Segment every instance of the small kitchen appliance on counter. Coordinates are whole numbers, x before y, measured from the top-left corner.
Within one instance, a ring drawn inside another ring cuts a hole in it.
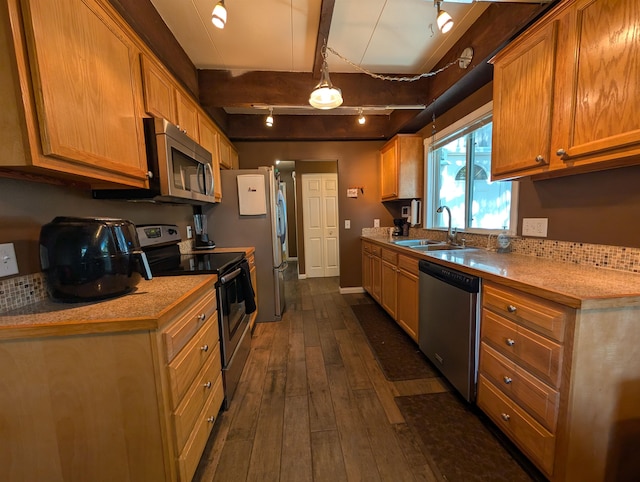
[[[201,206],[194,206],[193,210],[194,214],[193,216],[196,235],[194,245],[194,249],[211,249],[215,248],[215,242],[209,238],[208,229],[207,216],[203,214]]]
[[[48,291],[51,297],[56,300],[74,302],[102,299],[117,296],[131,291],[142,278],[151,279],[152,275],[145,254],[141,249],[135,226],[131,221],[121,219],[106,218],[57,217],[40,229],[40,256],[41,266],[46,278]]]
[[[174,225],[162,224],[158,225],[142,225],[137,227],[140,243],[148,258],[151,271],[154,276],[217,274],[216,293],[218,318],[216,322],[219,328],[222,370],[225,398],[223,406],[228,409],[250,351],[251,336],[249,324],[249,314],[256,310],[255,297],[250,277],[249,266],[244,252],[220,252],[212,251],[181,254],[178,244],[181,240],[178,227]]]
[[[404,218],[395,218],[394,221],[394,226],[392,234],[394,236],[408,236],[409,232],[409,226],[408,219]]]

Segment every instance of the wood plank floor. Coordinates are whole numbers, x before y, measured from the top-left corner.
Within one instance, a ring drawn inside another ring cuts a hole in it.
[[[288,481],[431,481],[444,480],[431,467],[420,446],[420,442],[408,428],[394,400],[394,396],[447,391],[447,387],[437,378],[396,382],[390,382],[384,377],[360,327],[344,297],[338,293],[338,278],[296,279],[295,264],[289,268],[285,287],[287,307],[281,322],[257,324],[253,335],[251,352],[229,410],[220,414],[194,478],[195,482]],[[365,295],[348,295],[362,302],[371,302]]]

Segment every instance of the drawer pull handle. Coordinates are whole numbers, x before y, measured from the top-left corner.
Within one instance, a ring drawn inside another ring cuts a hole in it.
[[[503,379],[504,383],[507,384],[511,384],[512,382],[512,378],[508,377],[509,376],[504,376]]]
[[[504,421],[509,421],[510,419],[510,415],[505,413],[503,413],[502,412],[501,417]]]
[[[206,352],[207,352],[209,348],[207,344],[206,344],[201,347],[201,351]]]
[[[515,344],[515,340],[510,338],[507,338],[506,340],[506,344],[509,346],[513,346]]]
[[[202,385],[204,386],[202,387],[209,389],[210,389],[212,385],[210,381],[208,381]]]
[[[515,313],[517,311],[517,307],[513,305],[508,305],[507,310],[510,313]]]
[[[206,319],[206,314],[204,313],[200,313],[202,314],[197,315],[197,319],[200,321],[205,321]]]
[[[211,416],[207,418],[206,421],[210,423],[213,423],[215,419],[213,416]]]

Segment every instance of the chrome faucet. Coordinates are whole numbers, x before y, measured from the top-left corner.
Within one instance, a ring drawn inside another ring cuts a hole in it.
[[[448,215],[448,221],[447,242],[450,244],[456,244],[456,232],[452,230],[452,219],[451,212],[448,206],[443,205],[438,208],[436,212],[441,213],[446,210],[446,212]]]

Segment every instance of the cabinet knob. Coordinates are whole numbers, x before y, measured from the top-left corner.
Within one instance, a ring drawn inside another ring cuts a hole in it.
[[[209,389],[210,389],[212,385],[210,381],[208,381],[202,385],[204,386],[202,387]]]
[[[151,171],[147,171],[146,176],[148,179],[152,179],[154,176],[153,172]]]
[[[213,423],[215,419],[213,416],[211,416],[207,418],[206,421],[210,423]]]
[[[207,344],[206,344],[201,347],[201,351],[206,352],[207,352],[209,348]]]
[[[197,315],[197,319],[200,321],[205,321],[206,318],[206,314],[204,313],[200,313],[202,314]]]
[[[512,382],[512,378],[508,377],[509,376],[504,376],[503,379],[504,383],[507,384],[511,384]]]
[[[537,157],[536,155],[535,161],[540,164],[544,163],[545,161],[544,157],[542,155],[538,155]]]
[[[510,313],[515,313],[517,311],[517,307],[513,305],[508,305],[507,307],[507,311]]]
[[[501,417],[504,421],[509,421],[510,419],[510,415],[505,413],[503,413],[502,412]]]
[[[505,341],[508,346],[513,346],[515,344],[515,340],[510,338],[507,338],[506,341]]]
[[[564,149],[561,148],[557,150],[556,153],[557,156],[563,158],[565,157],[567,153]]]

